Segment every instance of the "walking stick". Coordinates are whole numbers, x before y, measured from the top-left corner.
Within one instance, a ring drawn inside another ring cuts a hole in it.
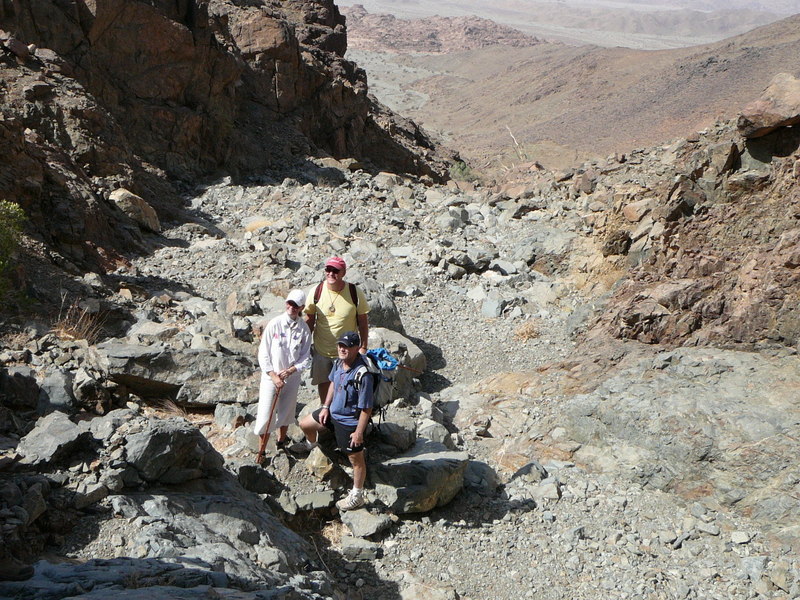
[[[265,449],[270,435],[269,430],[280,395],[281,388],[277,388],[275,392],[269,418],[265,427],[264,433],[261,435],[259,449],[256,458],[256,463],[261,464],[265,457]]]

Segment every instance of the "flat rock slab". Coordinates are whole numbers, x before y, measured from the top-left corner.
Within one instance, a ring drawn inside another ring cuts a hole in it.
[[[341,513],[341,520],[355,537],[366,538],[386,530],[391,526],[392,521],[389,516],[380,514],[376,515],[371,513],[365,509],[358,509],[360,510],[348,511]]]
[[[378,544],[359,538],[346,535],[342,537],[341,543],[343,556],[348,560],[373,560],[379,558],[381,553],[381,548]]]
[[[299,510],[308,511],[330,508],[334,503],[334,493],[331,489],[325,491],[299,495],[294,498],[295,501]]]
[[[145,346],[115,342],[97,345],[96,367],[107,374],[113,381],[126,385],[141,395],[146,396],[163,394],[174,395],[179,404],[191,406],[212,406],[220,402],[236,402],[241,391],[249,385],[249,381],[258,370],[254,357],[239,355],[229,355],[202,349],[192,349],[176,350],[162,343]]]
[[[371,466],[371,476],[376,485],[376,491],[380,500],[392,511],[399,514],[425,512],[449,503],[463,487],[464,475],[468,462],[468,453],[450,451],[444,445],[426,440],[418,440],[412,449],[402,456]]]

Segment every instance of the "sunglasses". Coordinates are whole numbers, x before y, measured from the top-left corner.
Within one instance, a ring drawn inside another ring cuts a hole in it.
[[[338,274],[340,271],[341,270],[334,267],[328,266],[326,267],[325,268],[325,272],[328,273]]]
[[[293,308],[300,308],[300,306],[294,302],[292,301],[287,301],[287,304]]]

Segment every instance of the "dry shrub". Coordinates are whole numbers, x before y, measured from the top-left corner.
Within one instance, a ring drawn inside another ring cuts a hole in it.
[[[190,420],[187,411],[182,407],[177,404],[170,398],[162,398],[151,401],[152,405],[156,408],[158,416],[164,418],[175,417],[179,417]]]
[[[538,323],[533,319],[529,319],[514,329],[514,335],[515,339],[525,342],[539,337],[540,333]]]
[[[320,534],[329,543],[330,547],[335,548],[340,547],[343,535],[349,534],[349,530],[347,528],[341,521],[336,520],[328,523],[321,529]]]
[[[89,344],[93,344],[100,338],[103,328],[104,318],[98,313],[90,313],[80,307],[77,301],[74,301],[64,313],[63,308],[63,302],[58,318],[53,327],[53,331],[57,337],[63,340],[86,340]]]

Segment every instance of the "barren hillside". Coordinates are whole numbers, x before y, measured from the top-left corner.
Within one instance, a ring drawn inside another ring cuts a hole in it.
[[[400,60],[405,68],[423,69],[432,74],[412,85],[421,101],[406,113],[429,129],[443,133],[455,147],[464,148],[464,153],[484,165],[523,157],[552,166],[566,165],[578,159],[627,151],[645,145],[658,144],[712,124],[717,118],[730,118],[746,103],[759,95],[776,72],[800,73],[796,58],[800,52],[800,16],[794,16],[743,35],[709,45],[666,51],[640,51],[621,48],[573,47],[551,43],[523,49],[498,47],[440,56],[406,56]],[[366,65],[372,85],[381,78]],[[509,129],[521,146],[516,151]],[[363,66],[362,58],[352,53],[352,57]]]

